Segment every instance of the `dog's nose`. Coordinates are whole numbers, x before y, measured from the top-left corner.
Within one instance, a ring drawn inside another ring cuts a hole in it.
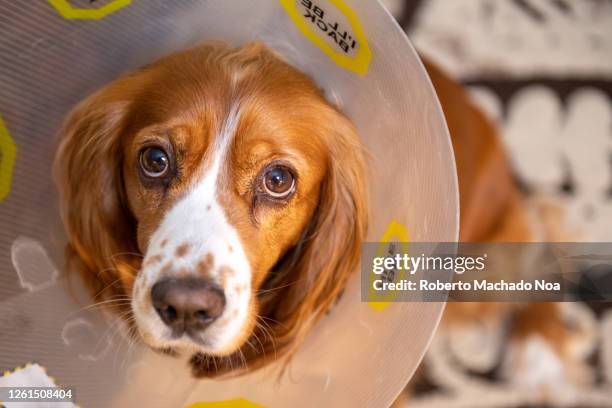
[[[191,332],[205,329],[221,315],[225,306],[225,298],[223,290],[212,282],[195,278],[176,279],[172,278],[158,282],[151,288],[151,297],[154,308],[165,324],[172,329],[175,334],[179,335],[186,331]]]

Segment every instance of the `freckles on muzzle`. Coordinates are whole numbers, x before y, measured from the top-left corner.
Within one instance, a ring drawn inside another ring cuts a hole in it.
[[[220,355],[231,352],[240,345],[249,329],[249,318],[251,297],[250,282],[250,266],[221,252],[221,245],[203,248],[192,244],[164,242],[164,245],[156,245],[154,250],[146,256],[134,287],[132,304],[137,327],[145,342],[154,349],[193,350],[211,354]]]

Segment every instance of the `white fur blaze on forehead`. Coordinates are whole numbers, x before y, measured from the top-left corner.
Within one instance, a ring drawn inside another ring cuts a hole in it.
[[[246,259],[238,234],[234,227],[228,221],[224,209],[219,202],[218,197],[220,168],[228,153],[228,149],[234,136],[239,117],[237,106],[232,106],[227,115],[211,149],[212,163],[200,180],[194,182],[192,187],[185,194],[164,217],[161,224],[151,238],[151,245],[161,247],[161,243],[165,240],[170,243],[175,240],[190,244],[195,250],[202,249],[220,249],[212,253],[216,266],[225,266],[219,256],[228,252],[229,245],[235,246],[240,254]],[[231,263],[237,262],[238,253],[234,255],[225,259]],[[216,244],[223,244],[226,249],[216,248]],[[154,248],[149,248],[148,253],[153,252]]]
[[[161,223],[152,236],[143,263],[143,268],[136,280],[143,280],[143,290],[134,293],[135,311],[136,319],[140,326],[168,345],[180,345],[169,339],[168,331],[152,309],[146,315],[137,307],[139,302],[145,303],[144,296],[150,296],[150,288],[159,280],[170,277],[174,274],[186,274],[212,280],[224,290],[226,305],[222,315],[201,334],[208,346],[205,351],[213,352],[233,342],[247,322],[251,292],[250,288],[252,271],[237,230],[229,223],[225,210],[218,200],[219,180],[219,173],[231,143],[238,120],[238,109],[231,109],[209,155],[211,163],[202,163],[202,168],[206,169],[185,194],[164,216]],[[146,262],[151,258],[156,258],[156,262]],[[205,272],[199,265],[206,264]],[[181,247],[186,249],[178,252]]]
[[[168,212],[164,217],[161,224],[152,236],[148,253],[168,253],[174,255],[174,248],[187,243],[190,248],[186,256],[174,259],[178,263],[182,262],[188,263],[199,255],[212,254],[215,270],[224,266],[233,267],[242,267],[235,272],[249,272],[250,267],[248,263],[241,264],[241,260],[246,262],[246,255],[242,249],[242,245],[236,230],[228,221],[225,211],[217,198],[217,187],[216,183],[221,165],[221,158],[215,158],[210,169]]]
[[[216,145],[216,150],[220,155],[224,157],[228,152],[228,147],[233,139],[235,135],[236,130],[240,115],[239,114],[239,106],[235,103],[230,109],[224,122],[221,130],[217,136],[215,147]]]

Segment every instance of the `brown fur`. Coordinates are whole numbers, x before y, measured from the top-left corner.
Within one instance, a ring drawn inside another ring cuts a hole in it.
[[[230,222],[238,231],[253,270],[252,288],[255,301],[250,307],[251,325],[228,351],[226,357],[213,363],[205,356],[195,356],[193,362],[195,373],[202,376],[214,376],[242,366],[241,355],[246,358],[246,369],[250,370],[293,353],[313,326],[333,305],[359,261],[360,246],[367,228],[367,192],[361,146],[355,130],[347,118],[329,104],[311,80],[278,58],[260,43],[234,50],[220,44],[209,44],[167,57],[136,72],[122,77],[83,101],[66,120],[55,162],[55,174],[68,241],[67,258],[71,269],[78,270],[91,287],[98,300],[128,295],[151,236],[165,214],[190,186],[204,163],[210,161],[210,147],[233,100],[239,99],[241,113],[230,155],[224,166],[219,198]],[[299,172],[299,189],[286,205],[252,210],[252,179],[262,165],[277,157],[292,157]],[[138,152],[152,140],[159,144],[171,143],[181,163],[179,180],[163,191],[145,186],[136,171]],[[175,248],[176,256],[184,256],[190,248]],[[202,274],[212,265],[206,258],[201,264]]]
[[[458,173],[460,196],[460,242],[513,242],[530,241],[534,238],[526,214],[525,200],[512,177],[511,170],[497,130],[481,111],[475,107],[461,85],[454,81],[435,65],[425,60],[425,65],[442,106],[452,140]],[[532,335],[541,335],[563,358],[569,339],[568,332],[563,323],[558,304],[548,303],[450,302],[447,306],[443,320],[444,325],[457,325],[489,318],[502,319],[503,315],[511,313],[513,317],[511,340],[520,341]],[[553,241],[560,238],[547,235],[546,239]]]

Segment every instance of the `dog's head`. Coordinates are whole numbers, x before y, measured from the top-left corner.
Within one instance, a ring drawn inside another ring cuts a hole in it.
[[[84,274],[99,300],[129,300],[127,311],[144,342],[153,348],[194,356],[193,361],[200,375],[213,375],[238,366],[254,368],[276,356],[291,354],[313,324],[330,308],[358,263],[359,249],[366,227],[366,194],[360,141],[348,119],[328,103],[311,80],[258,43],[234,50],[219,44],[208,44],[164,58],[112,83],[78,105],[66,121],[54,167],[68,239],[69,261]]]

